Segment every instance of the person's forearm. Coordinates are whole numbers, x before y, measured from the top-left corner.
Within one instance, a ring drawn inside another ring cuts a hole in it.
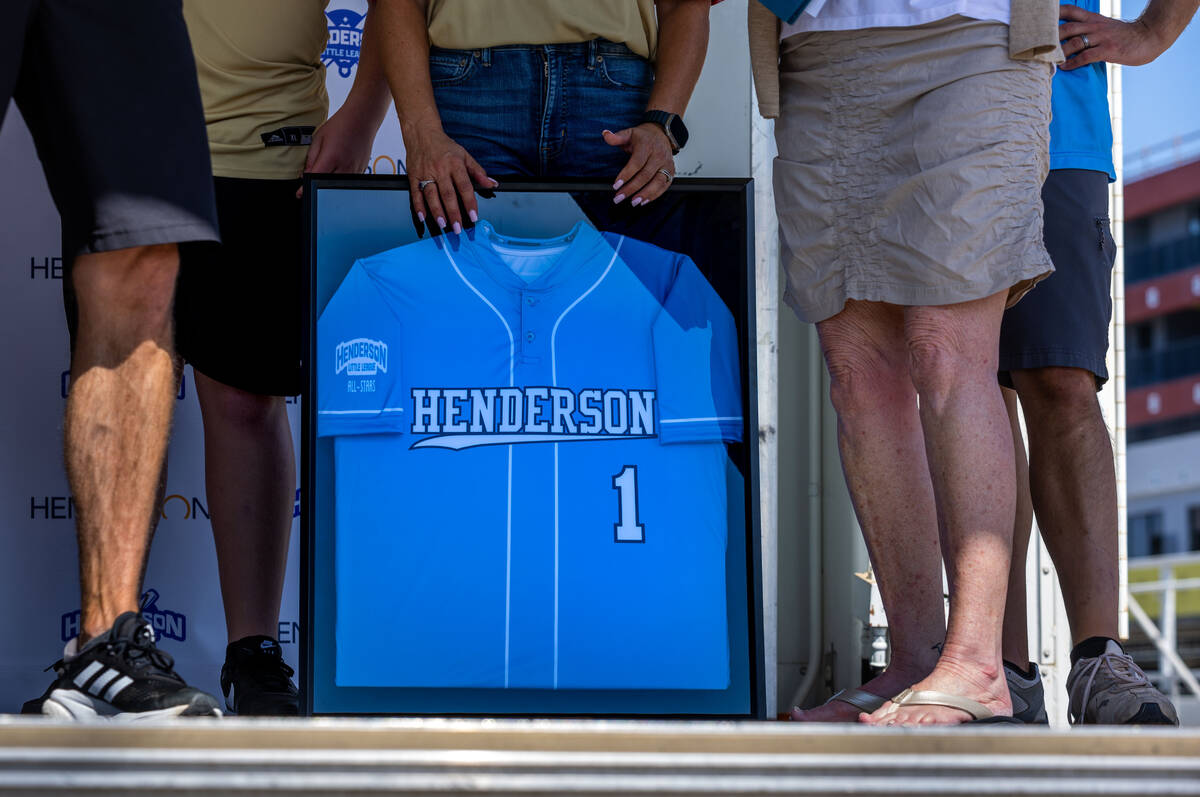
[[[378,36],[384,45],[382,63],[395,105],[403,133],[407,139],[410,135],[429,130],[441,132],[441,123],[433,92],[428,63],[429,45],[426,21],[427,0],[377,0],[374,9],[379,18]]]
[[[352,113],[373,129],[377,129],[382,122],[392,98],[384,70],[383,60],[384,46],[379,32],[380,26],[375,13],[382,3],[372,0],[371,8],[366,18],[359,61],[351,90],[341,108]]]
[[[1161,45],[1160,53],[1172,45],[1187,26],[1200,5],[1200,0],[1151,0],[1136,21],[1145,26]]]
[[[659,23],[659,32],[654,84],[651,91],[648,108],[683,115],[701,72],[705,58],[709,35],[709,0],[659,0],[656,4]]]

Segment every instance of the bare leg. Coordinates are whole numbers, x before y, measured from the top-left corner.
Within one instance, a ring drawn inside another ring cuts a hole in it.
[[[1026,562],[1032,527],[1033,512],[1029,484],[1029,467],[1026,457],[1024,443],[1021,435],[1017,394],[1013,390],[1002,389],[1011,427],[1015,456],[1017,498],[1013,535],[1012,560],[1010,568],[1002,637],[1003,659],[1024,667],[1029,663],[1026,580]]]
[[[920,414],[940,526],[951,595],[946,644],[931,675],[912,686],[914,690],[936,690],[976,700],[998,715],[1012,715],[1011,703],[1001,663],[1001,631],[1010,560],[1015,498],[1013,446],[1007,417],[996,377],[999,329],[1006,291],[979,300],[946,306],[904,308],[904,336],[909,348],[912,379],[920,398]],[[889,703],[864,721],[886,724],[956,724],[970,719],[961,711],[937,706],[896,707]]]
[[[173,351],[171,309],[179,258],[174,244],[79,256],[73,266],[72,275],[79,305],[79,324],[72,364],[72,384],[63,425],[66,469],[78,509],[77,524],[81,594],[80,644],[106,631],[120,613],[137,609],[173,405],[177,370]]]
[[[1115,470],[1111,442],[1096,395],[1094,376],[1086,370],[1073,368],[1044,368],[1014,371],[1012,375],[1025,415],[1030,443],[1030,476],[1032,497],[1041,533],[1059,575],[1074,644],[1093,636],[1118,637],[1117,514]]]
[[[204,426],[206,490],[211,515],[229,642],[253,635],[276,637],[294,507],[295,467],[291,433],[283,397],[249,393],[194,372]]]
[[[893,653],[887,670],[863,686],[866,691],[888,698],[931,672],[945,636],[944,614],[933,491],[927,467],[915,391],[908,374],[908,353],[902,338],[903,317],[897,307],[877,303],[850,301],[841,313],[817,325],[832,380],[831,396],[838,415],[838,439],[844,472],[887,612]],[[811,710],[793,713],[793,720],[855,722],[860,710],[843,702],[835,701]]]

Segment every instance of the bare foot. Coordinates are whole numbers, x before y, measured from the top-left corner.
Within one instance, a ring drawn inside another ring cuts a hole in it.
[[[1001,666],[967,665],[944,656],[930,675],[912,686],[913,691],[929,690],[938,691],[979,702],[997,716],[1012,716],[1011,700]],[[873,714],[860,713],[859,720],[863,723],[880,726],[954,725],[968,722],[973,718],[962,710],[948,707],[919,705],[897,706],[890,701]]]
[[[924,677],[929,673],[933,663],[921,668],[910,668],[893,665],[878,676],[862,685],[862,689],[869,693],[885,697],[898,694],[915,680]],[[824,704],[807,710],[796,707],[791,711],[790,720],[800,722],[853,723],[858,721],[863,710],[851,704],[838,699],[831,699]]]

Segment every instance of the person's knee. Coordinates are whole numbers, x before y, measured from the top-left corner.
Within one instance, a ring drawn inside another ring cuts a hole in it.
[[[1041,368],[1016,370],[1012,372],[1012,379],[1021,402],[1028,412],[1049,412],[1063,417],[1075,417],[1098,409],[1095,376],[1087,369],[1062,367]]]
[[[869,339],[848,335],[826,335],[823,339],[826,363],[831,377],[830,398],[835,410],[843,419],[857,415],[876,412],[894,402],[911,400],[911,390],[903,365]]]
[[[979,365],[971,356],[954,334],[953,330],[937,324],[913,324],[906,337],[911,381],[922,401],[936,412],[950,397],[963,380],[971,377]]]
[[[278,421],[281,417],[286,421],[285,401],[283,397],[251,393],[206,377],[197,376],[198,393],[205,423],[220,423],[224,428],[245,429],[257,429]]]
[[[72,279],[79,306],[81,326],[100,318],[112,318],[133,331],[156,334],[169,325],[179,262],[178,250],[174,243],[125,249],[79,256],[72,267]]]

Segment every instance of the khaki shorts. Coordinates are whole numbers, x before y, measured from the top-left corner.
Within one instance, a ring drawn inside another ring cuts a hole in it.
[[[775,127],[779,155],[775,163],[774,186],[787,288],[784,298],[804,321],[817,322],[839,313],[849,298],[911,306],[955,304],[1010,290],[1010,304],[1054,269],[1043,245],[1041,188],[1048,170],[1051,64],[1010,59],[1007,26],[999,23],[952,17],[917,27],[805,33],[786,38],[781,49],[781,116]]]

